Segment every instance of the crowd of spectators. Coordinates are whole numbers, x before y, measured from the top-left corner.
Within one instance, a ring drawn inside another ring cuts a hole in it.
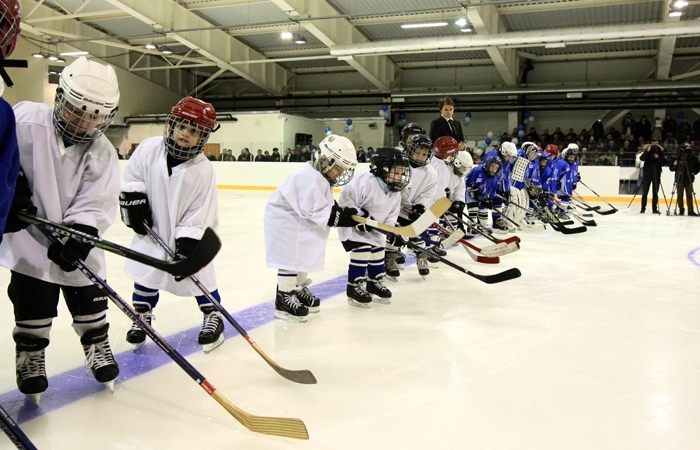
[[[295,149],[287,148],[284,155],[280,153],[279,149],[275,147],[271,152],[266,150],[258,149],[254,156],[248,148],[242,148],[238,156],[234,155],[232,149],[224,148],[218,157],[211,153],[206,154],[211,161],[244,161],[267,162],[305,162],[311,160],[311,150],[307,147],[303,147],[299,150]]]

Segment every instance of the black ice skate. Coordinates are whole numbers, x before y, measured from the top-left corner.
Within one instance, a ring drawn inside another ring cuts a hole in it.
[[[45,369],[45,349],[49,343],[49,339],[37,338],[29,335],[17,334],[13,336],[16,343],[16,380],[19,391],[29,396],[35,406],[39,406],[41,394],[48,388],[48,381]]]
[[[385,255],[385,271],[387,280],[397,282],[400,275],[400,271],[397,263],[399,252],[387,251]]]
[[[108,338],[109,323],[105,325],[99,328],[87,331],[81,338],[81,342],[86,358],[85,365],[86,369],[91,370],[94,377],[97,381],[104,384],[113,392],[114,386],[114,381],[119,374],[119,368],[111,350]]]
[[[349,305],[367,309],[371,307],[372,300],[372,296],[365,290],[363,281],[359,280],[355,282],[348,282],[346,292],[348,299],[348,303]]]
[[[209,353],[221,345],[224,341],[223,330],[224,332],[224,327],[222,315],[219,311],[215,310],[213,306],[202,307],[203,316],[204,314],[202,328],[198,337],[198,343],[203,346],[204,353]]]
[[[403,270],[405,267],[406,255],[400,250],[397,251],[396,263],[398,267],[399,270]]]
[[[500,218],[493,223],[493,233],[506,234],[514,231],[514,228],[509,227],[507,223],[504,219]]]
[[[126,335],[126,341],[133,344],[133,351],[136,352],[143,346],[146,340],[146,334],[142,329],[138,323],[134,322]],[[150,305],[136,304],[134,308],[140,318],[150,325],[155,318]]]
[[[308,279],[301,288],[295,291],[296,296],[301,303],[309,309],[309,313],[318,313],[320,310],[320,299],[313,294],[308,287],[312,283],[312,279]]]
[[[302,304],[296,296],[295,292],[284,292],[279,290],[279,287],[277,290],[275,304],[275,318],[292,322],[306,322],[309,310],[306,306]]]
[[[381,279],[369,279],[367,282],[367,287],[366,291],[372,296],[372,301],[376,303],[385,304],[390,304],[392,295],[391,291],[385,286],[383,284]]]
[[[427,274],[428,276],[430,272],[428,264],[428,259],[426,254],[422,253],[418,253],[416,256],[416,264],[420,275],[425,281]]]

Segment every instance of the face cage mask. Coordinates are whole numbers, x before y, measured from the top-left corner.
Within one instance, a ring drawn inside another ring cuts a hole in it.
[[[334,166],[342,167],[341,165],[337,164],[335,158],[329,159],[326,155],[319,154],[314,163],[314,168],[320,172],[332,187],[339,187],[348,183],[352,178],[354,176],[355,168],[345,169],[342,174],[334,179],[329,178],[327,174]],[[325,155],[325,162],[323,159]]]
[[[100,137],[111,124],[116,114],[117,108],[114,108],[108,115],[93,115],[99,119],[91,120],[91,129],[84,129],[80,128],[81,122],[83,118],[91,116],[92,114],[69,102],[60,88],[56,94],[53,117],[55,127],[65,142],[71,145],[89,143]]]
[[[203,152],[204,146],[208,139],[211,133],[211,129],[182,118],[175,116],[168,116],[164,134],[164,141],[167,152],[176,159],[185,161],[193,158]],[[181,146],[173,136],[181,128],[185,130],[185,133],[190,132],[199,133],[200,135],[196,144],[190,147]],[[190,127],[193,130],[187,131]]]
[[[384,173],[382,178],[387,185],[390,191],[399,192],[406,188],[410,182],[411,170],[411,166],[402,166],[405,170],[401,177],[401,180],[397,182],[389,182],[388,179],[391,173],[391,171],[396,165],[389,167],[389,171],[385,172]]]
[[[433,153],[432,149],[427,149],[420,147],[416,147],[408,144],[407,154],[411,167],[418,167],[425,166],[429,164],[433,157]],[[428,153],[425,161],[421,163],[414,159],[414,153],[418,150],[426,150]]]

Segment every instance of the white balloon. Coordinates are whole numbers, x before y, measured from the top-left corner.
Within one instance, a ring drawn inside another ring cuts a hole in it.
[[[467,117],[463,120],[465,120],[465,122],[469,123],[471,119],[470,117]]]
[[[488,139],[489,138],[492,138],[493,136],[493,132],[489,131],[487,134]]]
[[[351,125],[348,126],[349,130],[353,130],[354,127],[352,123]]]
[[[380,109],[379,112],[379,116],[383,118],[384,118],[385,114],[385,111]]]
[[[533,123],[535,119],[534,116],[530,116],[529,119],[529,123]]]
[[[333,134],[331,130],[330,130],[325,133],[329,136]]]
[[[474,149],[474,152],[479,156],[481,156],[483,154],[483,150],[479,147],[478,147]]]

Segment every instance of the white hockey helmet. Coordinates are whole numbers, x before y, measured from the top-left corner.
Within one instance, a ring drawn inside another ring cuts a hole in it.
[[[61,73],[54,103],[54,120],[55,126],[64,141],[70,144],[89,143],[102,135],[112,122],[116,113],[120,94],[116,74],[111,66],[88,60],[83,55],[66,67]]]
[[[535,143],[528,141],[527,141],[522,144],[521,148],[525,152],[526,156],[529,161],[534,161],[537,156],[538,151],[539,153],[539,148]]]
[[[318,146],[318,153],[313,164],[315,169],[319,171],[329,182],[331,186],[341,186],[347,184],[354,175],[357,159],[355,147],[349,139],[345,137],[332,134],[321,141]],[[335,165],[344,170],[341,174],[337,175],[329,173]]]
[[[579,154],[579,146],[571,142],[562,152],[560,158],[568,162],[569,164],[573,164],[576,160]]]
[[[473,166],[473,159],[471,155],[466,150],[460,150],[453,158],[451,164],[453,170],[456,175],[462,176],[468,173],[472,170]]]
[[[504,161],[508,162],[512,158],[517,157],[517,148],[515,143],[509,142],[503,142],[499,150],[500,155],[503,157]]]

